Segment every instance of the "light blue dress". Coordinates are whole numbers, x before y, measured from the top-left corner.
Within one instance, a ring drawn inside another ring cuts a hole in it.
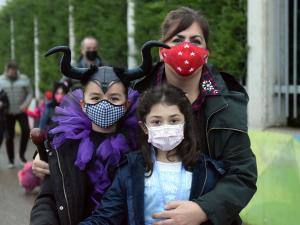
[[[190,193],[191,189],[192,177],[192,173],[183,169],[182,162],[168,163],[157,161],[154,164],[153,172],[151,177],[145,177],[144,203],[145,224],[149,225],[158,220],[152,218],[152,214],[155,213],[164,211],[164,205],[169,202],[173,200],[189,200]]]

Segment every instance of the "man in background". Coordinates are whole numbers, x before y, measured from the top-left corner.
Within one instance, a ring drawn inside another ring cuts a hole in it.
[[[29,78],[25,75],[20,73],[16,61],[12,60],[6,64],[5,70],[4,74],[0,76],[0,87],[6,92],[9,101],[9,105],[8,112],[6,116],[6,133],[7,131],[6,145],[7,153],[9,161],[9,169],[14,167],[14,148],[15,126],[17,120],[20,125],[21,131],[21,135],[19,153],[19,157],[22,163],[26,162],[25,154],[27,146],[30,131],[28,122],[28,118],[25,112],[26,109],[29,105],[32,99],[32,91]]]
[[[99,49],[98,48],[98,43],[97,39],[91,36],[88,36],[84,38],[81,43],[81,56],[77,62],[77,67],[84,68],[88,68],[91,64],[96,65],[99,67],[103,65],[102,61],[98,53]]]
[[[97,39],[91,36],[86,36],[81,42],[81,47],[80,51],[81,55],[77,62],[76,66],[80,68],[89,68],[91,64],[92,65],[95,65],[99,67],[103,65],[103,63],[99,55],[99,48],[98,50],[99,45]],[[72,80],[72,89],[80,88],[81,86],[80,82],[77,80]]]

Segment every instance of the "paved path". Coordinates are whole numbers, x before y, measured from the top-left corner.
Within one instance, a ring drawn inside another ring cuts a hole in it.
[[[8,169],[7,166],[8,162],[5,147],[3,143],[0,149],[0,225],[25,225],[29,224],[29,216],[37,191],[35,189],[35,193],[25,194],[24,190],[19,186],[17,178],[17,172],[22,167],[18,166],[14,169]],[[29,140],[28,150],[27,148],[26,156],[27,160],[31,159],[33,154],[34,150],[33,144]],[[17,136],[15,143],[15,150],[18,150],[19,143],[19,139]],[[18,158],[16,160],[16,165],[20,164]],[[18,151],[16,151],[14,155],[18,156]]]

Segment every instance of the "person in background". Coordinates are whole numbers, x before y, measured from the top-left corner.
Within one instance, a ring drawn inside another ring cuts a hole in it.
[[[44,98],[38,99],[37,100],[37,105],[33,108],[31,110],[30,105],[25,111],[29,118],[30,117],[34,119],[34,123],[36,124],[36,123],[38,124],[33,126],[38,126],[38,125],[40,122],[41,115],[44,113],[46,105],[46,102],[48,102],[52,100],[52,92],[50,91],[46,91],[44,94]]]
[[[98,52],[99,45],[97,39],[91,36],[88,36],[84,38],[81,43],[81,51],[80,49],[81,55],[77,62],[77,67],[82,68],[87,68],[91,65],[95,65],[99,67],[103,65],[103,64]]]
[[[9,103],[7,95],[4,91],[4,90],[0,88],[0,148],[2,143],[5,130],[5,117],[7,113],[9,105]]]
[[[29,105],[32,99],[32,90],[29,78],[25,75],[20,73],[16,61],[12,60],[7,63],[5,68],[5,72],[0,77],[0,86],[7,94],[9,102],[9,106],[8,113],[6,117],[6,124],[7,134],[6,145],[7,153],[9,161],[9,169],[14,167],[14,148],[15,126],[17,120],[20,125],[21,131],[21,135],[19,153],[19,157],[22,164],[26,162],[25,154],[26,150],[30,131],[29,127],[27,114],[24,112]]]
[[[86,36],[81,42],[81,47],[80,51],[81,55],[78,60],[76,64],[77,67],[82,68],[89,68],[90,66],[91,65],[95,65],[99,67],[104,65],[103,64],[102,60],[99,55],[99,46],[98,42],[96,38],[91,36]],[[72,79],[72,90],[73,90],[77,88],[81,88],[81,83],[76,80]]]
[[[59,105],[62,100],[63,97],[68,93],[70,88],[70,84],[69,84],[66,79],[64,82],[57,82],[54,84],[53,93],[52,99],[46,103],[45,109],[42,115],[40,120],[39,127],[40,128],[44,131],[48,130],[47,129],[47,126],[50,124],[51,120],[52,117],[54,113],[55,107]]]

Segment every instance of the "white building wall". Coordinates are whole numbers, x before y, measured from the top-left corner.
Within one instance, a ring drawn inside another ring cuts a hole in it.
[[[283,28],[280,24],[284,11],[280,0],[248,0],[247,30],[248,34],[248,60],[247,83],[247,88],[250,100],[248,107],[248,123],[250,128],[255,128],[262,129],[271,126],[281,125],[285,123],[285,118],[284,113],[280,113],[282,110],[282,105],[285,103],[283,98],[279,104],[278,97],[274,92],[274,87],[285,74],[283,74],[284,68],[285,66],[283,58],[286,56],[282,53],[284,42],[282,39],[281,30]]]

